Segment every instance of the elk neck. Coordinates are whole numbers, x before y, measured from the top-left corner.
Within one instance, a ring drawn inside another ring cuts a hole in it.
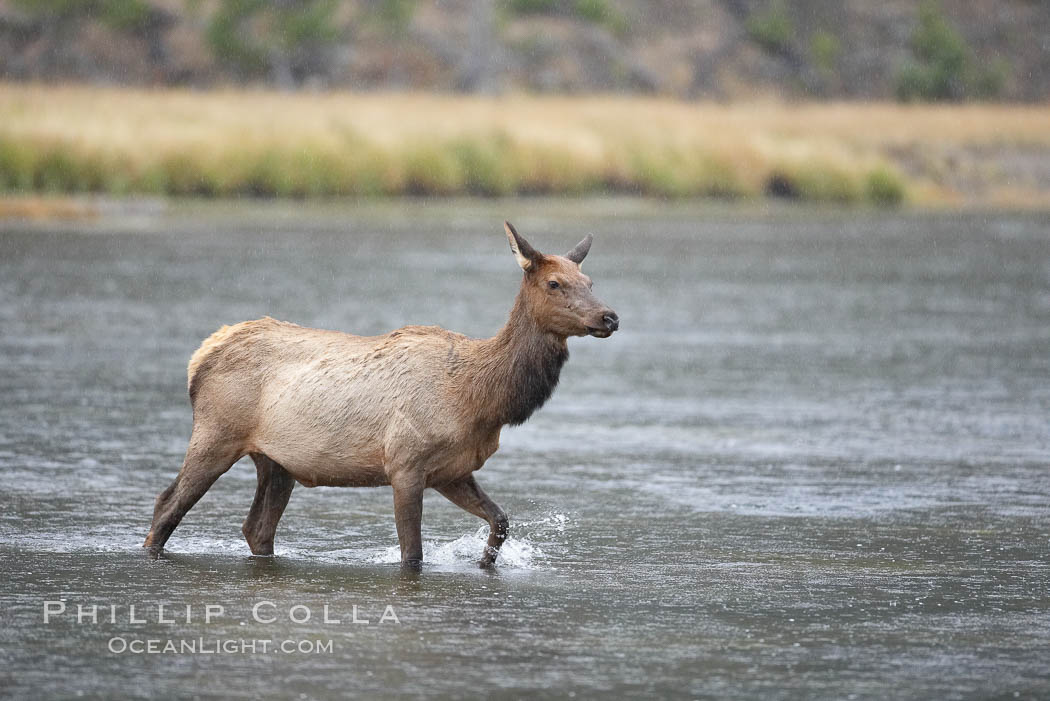
[[[543,330],[530,312],[524,286],[516,299],[507,322],[496,336],[480,342],[468,390],[477,418],[493,426],[516,425],[524,422],[549,399],[559,380],[561,368],[568,358],[567,338]]]

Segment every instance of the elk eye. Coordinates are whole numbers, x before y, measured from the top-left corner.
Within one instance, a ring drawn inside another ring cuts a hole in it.
[[[559,288],[560,286],[558,282],[554,280],[552,280],[548,282],[548,287],[553,290]]]

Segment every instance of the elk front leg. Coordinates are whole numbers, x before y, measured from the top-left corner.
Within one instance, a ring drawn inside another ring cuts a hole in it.
[[[257,467],[258,484],[254,500],[248,515],[243,523],[242,532],[254,556],[273,556],[274,537],[278,523],[286,507],[295,484],[295,480],[283,467],[265,455],[256,453],[251,456]]]
[[[489,567],[494,564],[501,546],[506,539],[509,527],[509,521],[503,510],[488,497],[476,482],[471,474],[465,478],[437,488],[442,495],[464,510],[488,521],[490,525],[490,533],[485,551],[479,564],[483,567]]]
[[[394,474],[390,480],[393,488],[395,520],[400,545],[402,568],[416,570],[421,568],[423,558],[421,528],[423,489],[425,485],[422,475],[410,469]]]

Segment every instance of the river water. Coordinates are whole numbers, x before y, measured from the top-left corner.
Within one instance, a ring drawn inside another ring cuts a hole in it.
[[[924,214],[672,206],[631,201],[528,201],[326,205],[241,203],[134,208],[85,222],[0,223],[0,614],[0,688],[11,698],[379,698],[435,696],[775,699],[1050,698],[1050,219],[1046,215]],[[234,466],[186,517],[159,561],[141,551],[155,497],[177,473],[191,425],[184,364],[199,342],[221,324],[267,315],[308,325],[373,335],[409,323],[435,324],[476,336],[492,335],[507,316],[520,276],[500,228],[506,217],[539,249],[561,253],[591,231],[596,240],[584,268],[623,323],[612,339],[575,339],[555,397],[525,425],[504,431],[500,448],[477,478],[511,517],[512,533],[495,572],[477,570],[485,525],[433,493],[424,500],[425,567],[420,576],[401,575],[389,489],[297,489],[277,533],[277,558],[252,558],[238,530],[254,494],[255,469],[247,459]]]

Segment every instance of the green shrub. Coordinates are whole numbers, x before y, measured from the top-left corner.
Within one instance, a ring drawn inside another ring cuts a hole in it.
[[[702,150],[682,152],[674,149],[651,151],[649,147],[638,147],[631,150],[626,170],[611,186],[616,189],[664,198],[676,198],[697,196],[727,198],[743,197],[749,194],[730,161],[714,157]]]
[[[689,194],[689,184],[681,163],[671,152],[651,153],[647,150],[635,152],[631,165],[630,180],[642,194],[668,198],[678,198]]]
[[[418,0],[381,0],[375,11],[378,20],[388,32],[397,35],[403,34],[408,28],[416,11]]]
[[[292,193],[296,196],[308,197],[350,195],[358,193],[358,181],[352,170],[352,164],[325,149],[317,147],[308,147],[294,150],[288,157],[289,165],[293,172],[292,185]]]
[[[858,202],[862,196],[862,190],[856,179],[852,174],[833,167],[816,164],[810,164],[798,170],[795,175],[799,194],[804,199],[845,204]]]
[[[593,164],[582,162],[579,157],[559,147],[534,144],[513,144],[511,148],[520,176],[518,192],[522,194],[543,194],[576,195],[600,190],[603,184],[600,171]]]
[[[206,39],[213,53],[219,60],[233,65],[236,70],[248,74],[255,74],[265,70],[267,63],[266,50],[242,28],[242,24],[263,7],[263,0],[228,0],[220,5],[209,21],[205,33]]]
[[[746,197],[752,194],[743,182],[730,161],[706,155],[700,155],[693,164],[692,173],[693,183],[691,187],[692,194],[704,196],[723,198],[731,198]]]
[[[918,25],[911,38],[911,48],[914,58],[905,63],[898,72],[896,79],[896,95],[900,101],[922,101],[962,100],[968,97],[989,98],[998,97],[1004,89],[1009,68],[1005,62],[1000,61],[988,67],[975,68],[971,51],[962,35],[952,27],[933,0],[920,4]]]
[[[547,14],[555,12],[558,5],[557,0],[508,0],[509,10],[517,14],[523,15],[528,14]]]
[[[918,62],[912,68],[912,83],[921,88],[923,92],[915,96],[924,99],[942,100],[947,99],[962,99],[965,89],[965,74],[968,68],[968,52],[964,39],[947,21],[935,4],[928,2],[920,6],[920,23],[911,39],[912,50]]]
[[[78,150],[71,153],[77,189],[84,192],[100,193],[110,189],[112,181],[112,174],[118,171],[118,167],[115,166],[114,159],[101,152]]]
[[[972,86],[972,93],[975,98],[988,100],[1001,97],[1005,90],[1010,70],[1008,62],[1003,59],[999,58],[978,69],[973,77]]]
[[[159,194],[211,196],[218,194],[234,194],[220,186],[224,183],[205,167],[199,157],[186,153],[173,153],[161,157],[158,161],[147,168],[138,182],[138,189],[148,192]]]
[[[150,8],[141,0],[105,0],[101,5],[99,16],[104,23],[119,31],[140,31],[145,28],[150,16]]]
[[[895,82],[895,92],[898,100],[904,102],[935,99],[933,95],[933,80],[930,69],[910,59],[898,70]]]
[[[126,195],[136,191],[135,168],[125,154],[110,154],[98,159],[99,163],[102,168],[100,183],[98,187],[98,191],[116,195]]]
[[[450,145],[452,152],[458,161],[463,175],[464,188],[470,194],[494,197],[512,195],[517,188],[518,181],[513,162],[508,153],[508,143],[505,137],[497,136],[480,140],[464,138],[457,140]]]
[[[17,191],[30,190],[34,187],[34,158],[32,150],[22,142],[12,138],[5,137],[0,139],[0,189]]]
[[[274,35],[286,50],[293,51],[305,46],[330,43],[339,39],[340,31],[334,23],[334,14],[338,7],[336,0],[315,0],[311,2],[300,2],[297,7],[291,7],[278,13]],[[415,0],[399,0],[403,3],[410,3],[414,7]]]
[[[231,193],[243,195],[271,197],[276,196],[289,196],[293,194],[293,173],[282,153],[276,149],[268,148],[242,158],[243,168],[239,173],[237,181],[229,184]]]
[[[576,17],[604,26],[619,34],[625,34],[628,29],[628,25],[625,17],[610,4],[609,0],[576,0],[572,11]]]
[[[861,200],[863,192],[855,176],[833,165],[809,162],[777,168],[771,173],[767,181],[766,194],[773,196],[843,204],[855,203]]]
[[[13,0],[13,4],[29,14],[52,22],[85,17],[97,18],[114,29],[121,31],[132,31],[141,30],[149,19],[150,9],[145,0]]]
[[[895,171],[885,166],[880,166],[869,172],[866,177],[865,186],[867,199],[874,204],[881,206],[897,206],[904,200],[906,193],[906,188],[902,177]]]
[[[818,70],[825,74],[834,72],[841,53],[841,45],[838,38],[828,31],[820,30],[813,33],[810,39],[810,53],[814,64]]]
[[[420,143],[403,150],[401,156],[404,174],[403,193],[411,195],[447,195],[461,192],[465,181],[462,165],[457,159],[453,149],[447,146],[425,143]]]
[[[939,63],[953,69],[961,69],[966,60],[968,51],[964,39],[948,22],[941,12],[937,2],[928,0],[919,5],[919,25],[913,34],[911,40],[912,50],[919,59],[931,63]]]
[[[49,19],[58,19],[78,13],[85,4],[82,0],[13,0],[12,4],[32,15]]]
[[[763,11],[756,11],[749,16],[746,23],[746,28],[749,35],[755,42],[768,51],[775,53],[782,52],[788,49],[793,41],[795,33],[795,28],[781,0],[772,0]]]
[[[529,15],[536,14],[569,16],[603,26],[619,34],[625,33],[629,26],[623,14],[617,10],[610,0],[505,0],[506,6],[513,15]]]
[[[67,148],[63,145],[56,145],[52,148],[49,148],[36,159],[33,177],[33,185],[36,190],[47,192],[77,192],[83,189],[81,185],[76,162]]]
[[[258,75],[270,67],[271,57],[275,52],[292,57],[301,55],[308,50],[330,44],[338,39],[340,32],[335,23],[334,15],[339,6],[336,0],[302,0],[293,3],[279,2],[272,0],[224,0],[210,17],[205,32],[206,40],[216,58],[231,65],[237,71],[246,75]]]

